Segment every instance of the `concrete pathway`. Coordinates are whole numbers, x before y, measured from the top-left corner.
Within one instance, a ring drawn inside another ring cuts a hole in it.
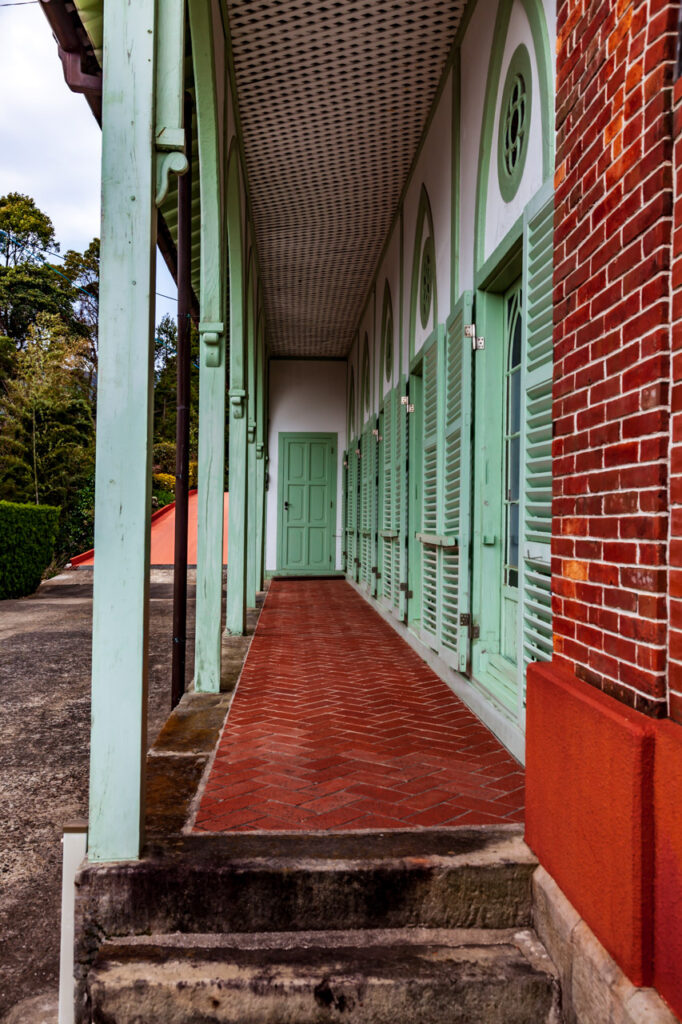
[[[197,832],[398,829],[521,822],[523,818],[523,771],[516,761],[391,627],[343,580],[325,581],[273,581],[250,648],[194,825]]]
[[[2,699],[0,715],[0,924],[0,1022],[15,1024],[43,1024],[55,1003],[58,972],[61,884],[61,828],[66,821],[86,815],[90,720],[92,572],[76,570],[67,572],[42,584],[33,596],[0,602],[0,692]],[[172,571],[152,569],[150,587],[148,742],[152,743],[169,714],[172,641]],[[188,677],[193,661],[195,572],[190,571],[188,613]]]

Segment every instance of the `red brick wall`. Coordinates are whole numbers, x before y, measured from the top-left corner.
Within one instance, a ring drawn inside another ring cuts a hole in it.
[[[667,591],[671,317],[672,159],[672,90],[678,2],[613,0],[558,0],[557,124],[555,252],[555,333],[553,567],[556,660],[587,681],[634,708],[656,717],[667,714]],[[677,623],[680,633],[670,652],[679,667],[676,686],[682,691],[682,542],[680,546]],[[682,479],[680,485],[677,531],[682,541]],[[682,417],[678,428],[682,466]],[[676,400],[682,415],[682,388]]]
[[[669,668],[669,685],[670,715],[678,722],[682,723],[682,78],[675,83],[674,100],[674,221],[672,283],[673,288],[672,315],[671,449],[670,503],[671,507],[670,541]]]

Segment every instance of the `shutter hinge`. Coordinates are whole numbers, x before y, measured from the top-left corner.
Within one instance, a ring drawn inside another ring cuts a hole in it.
[[[377,575],[377,566],[372,566],[371,569],[371,573],[375,575]]]
[[[472,323],[464,326],[464,334],[465,338],[474,339],[476,338],[476,323]]]
[[[406,406],[409,404],[409,397],[408,395],[404,395],[402,396],[401,397],[401,405]]]
[[[470,631],[470,635],[472,639],[480,639],[480,625],[473,625]]]
[[[460,626],[470,626],[471,620],[470,613],[461,613],[459,618],[459,622]]]
[[[410,590],[408,590],[408,584],[404,582],[405,583],[400,583],[399,588],[400,592],[405,594],[407,600],[412,599],[414,593]]]
[[[477,336],[476,331],[476,323],[465,325],[464,334],[465,338],[471,339],[473,351],[485,349],[485,339],[481,336]]]

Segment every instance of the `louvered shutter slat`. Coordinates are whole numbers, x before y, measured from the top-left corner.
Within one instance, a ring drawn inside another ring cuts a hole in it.
[[[552,655],[551,579],[550,562],[552,478],[551,450],[552,426],[553,318],[552,305],[553,201],[549,199],[527,223],[524,242],[526,289],[523,449],[522,468],[521,549],[521,656],[519,660],[521,690],[525,694],[525,674],[528,663],[533,660],[549,660]]]
[[[468,654],[468,629],[461,625],[461,616],[470,612],[470,584],[468,570],[470,535],[469,515],[471,462],[471,360],[472,356],[471,347],[464,335],[464,326],[472,321],[472,293],[465,292],[458,305],[458,311],[449,326],[445,347],[446,369],[443,524],[443,534],[457,539],[457,549],[442,551],[441,569],[440,654],[451,667],[462,671],[466,669]]]
[[[439,534],[438,501],[439,497],[438,446],[438,343],[436,338],[430,345],[424,356],[423,367],[423,417],[422,421],[423,451],[422,478],[422,532],[426,534]],[[421,554],[422,569],[421,580],[421,637],[435,649],[438,645],[439,565],[439,549],[423,543]]]

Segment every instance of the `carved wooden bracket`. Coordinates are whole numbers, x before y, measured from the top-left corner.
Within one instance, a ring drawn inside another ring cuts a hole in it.
[[[202,343],[201,348],[204,354],[205,361],[205,365],[209,367],[220,367],[221,357],[220,341],[224,331],[224,324],[221,322],[200,322],[199,327],[200,339]]]
[[[241,419],[244,415],[246,395],[245,389],[241,388],[231,388],[229,391],[229,396],[232,416],[236,419]]]

